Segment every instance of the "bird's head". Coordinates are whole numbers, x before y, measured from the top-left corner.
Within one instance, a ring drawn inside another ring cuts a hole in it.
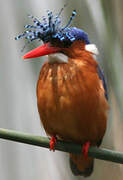
[[[26,30],[23,34],[20,35],[15,38],[17,40],[22,38],[26,38],[27,39],[29,43],[35,40],[43,41],[44,45],[38,47],[29,52],[23,56],[23,59],[33,58],[42,56],[46,55],[50,55],[50,59],[52,59],[52,55],[54,57],[61,55],[59,56],[65,56],[59,59],[63,59],[70,56],[76,56],[76,52],[81,55],[81,51],[85,50],[89,51],[93,54],[97,54],[99,52],[94,44],[90,44],[87,33],[82,30],[75,27],[70,27],[70,25],[72,21],[76,14],[76,11],[74,10],[66,26],[65,27],[61,27],[61,20],[60,16],[62,11],[63,11],[63,7],[60,12],[55,16],[54,17],[52,12],[48,11],[48,18],[43,17],[43,18],[42,22],[32,16],[28,16],[33,19],[33,25],[27,25],[25,26]]]

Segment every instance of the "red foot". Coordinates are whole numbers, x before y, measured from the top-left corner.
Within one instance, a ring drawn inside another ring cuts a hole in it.
[[[55,150],[56,138],[55,136],[52,136],[50,140],[50,150],[56,151]]]
[[[88,156],[88,151],[90,146],[90,142],[88,141],[83,145],[82,149],[83,155],[86,160]]]

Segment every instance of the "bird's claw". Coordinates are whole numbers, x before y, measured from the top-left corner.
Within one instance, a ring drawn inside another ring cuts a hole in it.
[[[50,149],[51,151],[55,151],[56,138],[55,136],[52,136],[50,140]]]
[[[88,151],[90,146],[90,142],[88,141],[82,146],[82,150],[84,158],[87,159],[88,155]]]

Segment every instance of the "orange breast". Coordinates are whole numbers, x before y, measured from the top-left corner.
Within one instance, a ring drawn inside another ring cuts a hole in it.
[[[50,135],[56,135],[63,139],[83,143],[88,140],[93,144],[94,144],[102,138],[105,132],[107,116],[108,104],[104,94],[104,90],[102,85],[102,81],[99,79],[96,68],[97,64],[95,61],[91,66],[88,62],[84,62],[80,59],[69,59],[69,62],[66,64],[53,64],[45,63],[42,68],[40,74],[37,87],[37,96],[38,108],[41,120],[46,131]]]

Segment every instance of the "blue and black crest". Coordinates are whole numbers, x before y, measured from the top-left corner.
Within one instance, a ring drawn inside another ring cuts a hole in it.
[[[48,11],[48,18],[44,17],[42,18],[42,22],[41,22],[36,18],[32,16],[28,16],[33,20],[34,25],[25,25],[26,31],[22,34],[16,37],[15,39],[17,40],[23,38],[27,39],[29,43],[35,40],[42,40],[44,43],[51,42],[51,43],[58,42],[66,44],[70,44],[76,40],[81,40],[85,41],[86,44],[90,44],[87,33],[82,30],[75,27],[69,27],[72,21],[76,15],[76,11],[74,9],[71,16],[66,26],[65,27],[61,27],[61,20],[60,16],[63,10],[63,7],[60,12],[55,16],[52,15],[54,14],[50,11]]]

